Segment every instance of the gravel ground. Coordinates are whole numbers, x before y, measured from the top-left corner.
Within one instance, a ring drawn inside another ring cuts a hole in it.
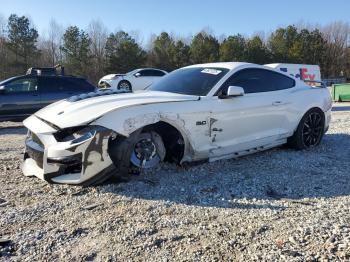
[[[226,160],[185,168],[167,164],[142,176],[136,177],[127,183],[112,183],[90,188],[62,185],[51,185],[36,178],[27,178],[21,175],[20,165],[23,154],[23,142],[26,131],[20,123],[6,122],[0,124],[0,261],[31,261],[35,260],[94,261],[142,261],[250,261],[254,260],[273,261],[350,261],[350,174],[349,170],[350,150],[350,104],[337,104],[333,110],[331,127],[320,146],[310,151],[296,151],[284,148],[280,148],[232,160]]]

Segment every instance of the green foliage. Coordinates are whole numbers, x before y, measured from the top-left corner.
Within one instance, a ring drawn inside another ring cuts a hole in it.
[[[159,36],[157,36],[153,42],[152,48],[149,53],[149,57],[148,61],[151,66],[164,69],[164,70],[169,71],[185,66],[190,64],[190,47],[180,40],[176,41],[166,32],[162,32]]]
[[[255,36],[252,38],[247,40],[246,46],[246,62],[261,64],[269,63],[270,61],[270,55],[269,51],[262,40],[259,36]]]
[[[63,38],[63,45],[61,49],[64,54],[65,58],[65,65],[72,74],[81,75],[86,76],[88,72],[88,65],[91,60],[90,45],[91,41],[87,33],[75,26],[69,26],[65,32]]]
[[[146,53],[136,42],[129,34],[123,31],[118,32],[110,35],[107,39],[105,50],[106,52],[106,72],[110,73],[115,72],[120,72],[125,73],[139,67],[144,65],[146,57]]]
[[[295,44],[299,47],[297,52],[299,53],[298,57],[300,63],[313,64],[323,64],[324,57],[326,45],[326,41],[325,41],[321,32],[317,29],[310,31],[303,29],[298,35],[297,40]]]
[[[245,61],[246,47],[246,41],[244,37],[239,34],[234,36],[230,36],[223,41],[220,46],[220,60],[223,61]]]
[[[164,69],[164,70],[169,71],[185,66],[190,64],[190,47],[180,40],[176,41],[166,32],[162,32],[159,36],[156,37],[152,44],[152,48],[148,55],[148,61],[151,66]]]
[[[274,33],[271,34],[269,41],[269,46],[271,50],[272,54],[273,57],[276,62],[278,61],[286,63],[288,63],[295,60],[295,57],[292,56],[296,54],[292,51],[293,46],[295,43],[297,39],[298,35],[297,28],[294,26],[289,26],[286,28],[281,28],[277,29]]]
[[[173,67],[172,69],[175,69],[183,67],[191,64],[190,57],[190,47],[180,40],[175,43],[173,53],[172,51]]]
[[[193,63],[198,63],[217,62],[219,58],[219,48],[220,46],[218,41],[214,36],[210,35],[205,32],[201,32],[194,36],[194,37],[191,44],[190,49],[191,58]]]
[[[317,29],[310,32],[309,30],[305,29],[298,31],[295,26],[289,26],[286,28],[280,28],[275,31],[271,36],[269,40],[269,46],[271,50],[273,59],[276,62],[293,63],[316,64],[323,64],[326,42],[321,32]]]
[[[175,49],[175,45],[174,40],[170,37],[168,33],[164,32],[162,32],[153,42],[153,46],[151,50],[150,49],[149,60],[150,64],[155,67],[164,69],[165,70],[170,71],[174,69],[174,65],[173,62],[174,58],[173,57]]]
[[[35,57],[38,53],[36,46],[37,41],[38,37],[38,33],[36,29],[30,27],[29,19],[24,16],[20,17],[14,14],[11,14],[8,20],[8,40],[7,45],[9,49],[14,53],[15,57],[14,66],[23,68],[28,67],[30,58]]]

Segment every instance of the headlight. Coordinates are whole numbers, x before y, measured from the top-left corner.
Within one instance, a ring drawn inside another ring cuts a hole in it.
[[[83,134],[79,137],[71,141],[71,144],[75,144],[80,143],[84,141],[88,140],[92,138],[96,135],[96,130],[91,130]]]
[[[99,83],[99,87],[102,88],[108,88],[112,86],[108,83],[109,82],[104,81],[102,81]]]
[[[79,126],[75,127],[63,129],[53,134],[55,138],[58,142],[67,142],[71,141],[71,143],[79,143],[86,140],[91,138],[91,137],[95,136],[96,132],[96,126]]]

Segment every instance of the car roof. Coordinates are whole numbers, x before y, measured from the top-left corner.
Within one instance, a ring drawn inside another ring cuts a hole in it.
[[[161,69],[155,68],[139,68],[134,70],[155,70],[165,72],[167,71]]]
[[[254,64],[253,64],[245,62],[217,62],[215,63],[208,63],[192,65],[185,67],[186,68],[206,67],[222,68],[226,68],[227,69],[232,70],[236,68],[240,67],[244,65],[256,65]],[[258,66],[257,64],[256,66]]]
[[[225,68],[230,70],[231,71],[238,68],[252,68],[263,69],[276,72],[280,74],[282,74],[297,81],[299,81],[300,80],[289,74],[268,66],[264,65],[255,64],[246,62],[216,62],[214,63],[208,63],[192,65],[185,67],[186,68],[194,68],[198,67],[200,68],[204,67],[213,68]]]
[[[17,79],[28,77],[34,76],[35,77],[49,77],[66,78],[82,79],[86,79],[85,78],[81,76],[65,75],[40,75],[24,74],[26,75],[22,75],[14,76],[10,78],[3,80],[5,81]]]
[[[40,77],[43,78],[48,77],[53,78],[51,77],[63,78],[67,78],[83,80],[87,80],[86,78],[78,76],[66,75],[47,75],[33,75],[27,74],[29,75],[21,75],[15,76],[5,79],[1,81],[0,82],[0,86],[1,84],[5,84],[10,81],[11,81],[28,77],[32,77],[32,76],[36,77]]]

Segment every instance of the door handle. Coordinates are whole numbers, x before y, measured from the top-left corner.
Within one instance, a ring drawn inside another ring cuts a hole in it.
[[[285,102],[281,101],[274,101],[272,104],[272,105],[277,106],[278,106],[286,104]]]
[[[217,132],[221,132],[224,130],[221,128],[213,128],[212,131]]]

